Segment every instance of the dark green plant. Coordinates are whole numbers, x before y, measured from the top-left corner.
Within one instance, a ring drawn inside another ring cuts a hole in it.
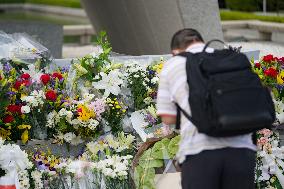
[[[259,5],[259,0],[226,0],[227,9],[228,8],[232,10],[245,11],[251,12],[254,11],[260,11],[261,9],[261,7]]]

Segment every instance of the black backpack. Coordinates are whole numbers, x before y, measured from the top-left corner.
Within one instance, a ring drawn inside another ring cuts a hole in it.
[[[232,48],[220,50],[216,50],[212,53],[207,53],[206,50],[210,43],[214,41],[224,42],[217,40],[212,40],[206,44],[202,52],[194,54],[187,52],[177,55],[182,56],[187,58],[186,68],[187,76],[187,80],[189,87],[189,102],[191,109],[191,116],[177,105],[178,114],[177,115],[177,129],[179,129],[181,112],[197,127],[198,132],[206,134],[210,136],[219,137],[223,137],[232,136],[250,133],[265,128],[270,128],[275,120],[275,112],[274,105],[269,90],[263,86],[258,76],[252,70],[250,62],[245,54],[238,52]]]

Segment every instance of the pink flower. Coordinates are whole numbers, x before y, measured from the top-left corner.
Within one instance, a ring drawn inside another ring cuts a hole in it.
[[[263,130],[259,131],[259,135],[260,134],[264,135],[264,137],[270,137],[273,133],[271,130],[267,129],[261,129]]]
[[[267,142],[268,144],[269,139],[268,141],[268,138],[264,137],[261,137],[261,138],[257,140],[257,146],[260,147],[264,146]]]
[[[105,99],[100,99],[96,98],[95,101],[90,104],[90,108],[94,110],[96,114],[98,120],[102,119],[101,118],[101,115],[104,111],[105,113],[105,105],[106,107],[104,100]]]
[[[166,136],[171,134],[172,132],[172,130],[171,130],[169,125],[163,124],[162,130],[163,136]]]

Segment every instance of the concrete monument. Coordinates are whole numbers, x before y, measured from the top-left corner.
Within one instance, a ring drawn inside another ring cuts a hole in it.
[[[218,0],[121,0],[117,1],[111,0],[82,0],[82,4],[86,11],[96,31],[105,30],[107,31],[114,50],[116,52],[124,54],[136,55],[149,54],[163,54],[171,52],[169,46],[171,37],[177,30],[188,27],[198,29],[207,41],[214,38],[223,39],[223,35],[221,27],[218,4]]]

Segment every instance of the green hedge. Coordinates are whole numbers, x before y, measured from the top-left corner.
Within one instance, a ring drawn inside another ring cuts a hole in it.
[[[58,6],[69,7],[75,8],[79,8],[81,7],[80,0],[0,0],[0,4],[3,3],[27,3],[42,4]]]
[[[249,12],[256,11],[262,11],[263,9],[263,0],[226,0],[226,4],[227,8],[232,9],[230,10],[245,11]],[[267,0],[267,11],[273,11],[284,10],[284,0]]]
[[[24,0],[0,0],[0,4],[3,3],[23,3],[26,1]]]
[[[271,22],[275,22],[284,23],[284,17],[282,16],[268,16],[258,15],[251,13],[247,12],[229,11],[220,11],[221,20],[258,20]]]

